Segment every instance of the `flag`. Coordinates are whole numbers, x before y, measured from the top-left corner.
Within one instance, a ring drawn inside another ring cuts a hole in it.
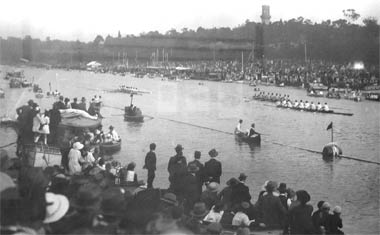
[[[333,123],[332,122],[328,125],[326,130],[332,129],[333,127]]]

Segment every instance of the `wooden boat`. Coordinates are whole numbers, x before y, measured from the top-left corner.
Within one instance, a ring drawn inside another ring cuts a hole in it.
[[[130,106],[126,106],[125,109],[124,117],[125,121],[132,122],[142,122],[144,121],[144,117],[140,109],[136,107],[137,108],[132,108]]]
[[[99,146],[100,148],[100,152],[103,154],[112,154],[117,152],[121,150],[121,140],[120,140],[116,142],[105,143],[101,143]]]
[[[308,91],[307,96],[314,97],[324,97],[324,95],[322,91],[317,91],[319,92],[312,92],[314,93],[309,92]]]
[[[365,94],[365,99],[367,100],[376,101],[380,101],[380,93],[372,92],[370,93]]]
[[[321,110],[317,111],[319,110],[303,109],[297,108],[291,107],[293,108],[285,107],[280,105],[276,105],[277,108],[289,109],[297,111],[309,112],[316,113],[331,114],[347,116],[353,116],[353,113],[346,113],[336,112],[332,110],[324,111],[325,110]]]
[[[260,134],[256,135],[253,137],[249,137],[243,133],[235,133],[235,138],[240,141],[243,141],[249,144],[251,144],[260,145],[261,143],[261,136]]]

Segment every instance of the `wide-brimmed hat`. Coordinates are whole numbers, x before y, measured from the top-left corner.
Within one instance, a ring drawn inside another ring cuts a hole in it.
[[[125,207],[125,197],[123,191],[118,187],[114,187],[103,192],[102,196],[102,200],[100,208],[103,215],[114,216],[119,216],[123,214]]]
[[[83,97],[82,96],[81,101],[86,101],[86,99],[87,98]]]
[[[230,179],[225,183],[229,186],[233,186],[238,184],[239,182],[236,178],[235,179],[234,177]]]
[[[206,208],[206,204],[203,202],[198,202],[194,204],[193,209],[192,211],[191,209],[190,215],[194,217],[202,218],[206,216],[208,213],[207,209]]]
[[[279,188],[278,186],[278,191],[281,193],[285,193],[287,188],[287,185],[284,183],[280,183]]]
[[[274,181],[269,181],[266,186],[266,188],[265,186],[266,191],[271,192],[275,191],[275,190],[277,187],[277,183]]]
[[[207,190],[213,192],[214,192],[218,191],[219,185],[219,184],[215,182],[212,182],[207,185]]]
[[[80,150],[85,146],[79,142],[75,142],[73,145],[73,148],[77,150]]]
[[[215,148],[214,148],[210,150],[208,154],[212,157],[214,157],[218,156],[218,153]]]
[[[48,191],[45,195],[46,201],[47,202],[45,219],[44,219],[43,223],[52,223],[57,221],[61,219],[67,212],[69,208],[69,201],[66,196],[52,193]]]
[[[336,213],[341,214],[342,210],[343,209],[339,206],[335,206],[333,210],[333,213]]]
[[[325,202],[323,203],[321,208],[324,209],[330,209],[331,207],[331,205],[327,202]]]
[[[300,190],[296,192],[298,202],[299,200],[300,202],[305,204],[306,203],[309,201],[310,201],[311,198],[308,192],[304,190]]]
[[[160,197],[160,200],[169,204],[173,205],[177,205],[178,203],[176,195],[172,193],[165,193],[161,199]]]
[[[70,205],[75,208],[80,209],[98,209],[101,197],[101,190],[99,186],[95,184],[91,183],[83,185],[78,189],[78,190],[75,196],[74,196],[70,202]]]
[[[193,164],[189,164],[187,168],[190,173],[195,173],[199,171],[199,167],[197,165]]]
[[[175,148],[176,151],[181,150],[183,150],[184,149],[182,145],[181,144],[177,144],[177,146]]]

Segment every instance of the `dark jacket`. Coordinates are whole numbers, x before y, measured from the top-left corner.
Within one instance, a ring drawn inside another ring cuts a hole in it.
[[[318,210],[314,212],[312,216],[312,221],[315,229],[315,233],[317,234],[321,234],[324,232],[321,230],[321,226],[322,226],[326,228],[327,224],[327,222],[329,215],[328,213],[324,213],[323,211],[319,210]]]
[[[305,205],[300,204],[296,206],[289,209],[288,214],[288,219],[290,227],[290,233],[293,234],[314,234],[315,229],[314,228],[311,215],[313,210],[312,206],[307,204]]]
[[[200,195],[202,192],[202,188],[204,181],[204,166],[199,160],[195,160],[188,163],[188,165],[190,165],[192,164],[197,166],[199,170],[198,171],[197,173],[196,171],[196,175],[198,183],[198,190]]]
[[[71,108],[74,109],[79,109],[79,104],[75,102],[72,102],[71,104]]]
[[[251,195],[250,195],[248,186],[242,183],[238,183],[238,184],[232,187],[232,191],[231,198],[232,205],[239,204],[240,204],[243,202],[250,202],[251,198]]]
[[[287,200],[287,196],[283,194],[280,194],[279,197],[280,200],[285,209],[288,210]]]
[[[82,110],[87,112],[87,107],[86,103],[81,102],[81,103],[78,104],[78,109]]]
[[[187,162],[186,158],[182,155],[178,155],[178,154],[172,157],[171,157],[169,161],[167,170],[168,170],[170,176],[174,175],[175,174],[183,174],[187,172]]]
[[[206,205],[207,210],[209,210],[215,205],[219,202],[220,202],[219,198],[217,194],[217,192],[213,192],[206,190],[201,194],[201,201],[205,203]]]
[[[259,211],[262,216],[261,221],[268,227],[276,228],[281,226],[284,222],[282,220],[286,212],[286,211],[281,202],[279,198],[270,193],[271,194],[267,193],[269,194],[264,195],[258,200],[257,205]]]
[[[205,163],[204,172],[205,176],[205,180],[211,182],[216,182],[220,184],[220,177],[222,173],[222,167],[221,162],[217,161],[217,160],[213,158],[211,159]]]
[[[184,178],[183,185],[183,189],[182,189],[184,194],[183,194],[186,200],[186,208],[188,211],[192,209],[195,202],[197,202],[200,198],[200,193],[198,190],[198,180],[196,176],[188,172]]]
[[[151,151],[150,151],[146,154],[145,161],[144,169],[147,169],[149,171],[155,171],[156,169],[156,156],[155,152]]]
[[[330,214],[327,219],[326,230],[326,234],[345,234],[339,229],[343,227],[342,220],[339,215],[335,214]]]

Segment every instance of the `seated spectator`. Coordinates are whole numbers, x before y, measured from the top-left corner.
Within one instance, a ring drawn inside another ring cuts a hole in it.
[[[204,219],[205,221],[210,222],[214,222],[219,223],[222,217],[224,212],[223,209],[223,204],[220,202],[219,202],[211,208],[210,212],[208,213]]]
[[[236,178],[232,178],[227,181],[227,187],[224,188],[218,195],[221,201],[224,206],[223,210],[226,210],[231,209],[232,205],[232,198],[231,200],[232,195],[233,187],[239,183],[239,182]]]
[[[205,203],[208,210],[210,210],[212,206],[217,204],[219,202],[219,198],[217,192],[218,192],[219,184],[215,182],[212,182],[208,184],[205,191],[201,193],[201,201]]]
[[[137,176],[137,175],[134,170],[136,166],[137,165],[133,162],[132,162],[128,164],[127,168],[124,168],[120,170],[120,183],[121,185],[132,186],[139,186],[145,184],[141,181],[138,181]]]
[[[254,220],[252,221],[250,221],[248,216],[245,212],[249,209],[250,205],[248,202],[243,202],[239,205],[238,205],[235,211],[235,214],[232,220],[232,225],[238,227],[249,227],[251,223],[252,222],[254,222]]]

